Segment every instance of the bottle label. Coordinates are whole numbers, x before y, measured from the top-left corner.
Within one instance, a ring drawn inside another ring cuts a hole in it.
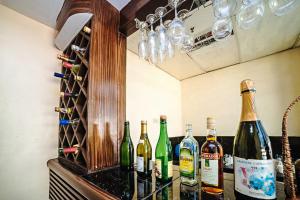
[[[137,156],[137,171],[140,172],[144,172],[144,158],[140,156]]]
[[[168,161],[168,178],[174,177],[173,176],[173,161]]]
[[[235,190],[247,196],[262,199],[276,199],[276,187],[275,170],[273,160],[259,160],[239,158],[240,157],[234,157],[234,166],[235,186]]]
[[[149,163],[149,169],[151,172],[152,168],[152,160],[149,160],[148,165]]]
[[[218,186],[219,172],[219,162],[220,156],[218,153],[214,154],[207,153],[203,153],[201,156],[201,181],[208,185],[214,186]]]
[[[179,167],[180,171],[180,175],[183,176],[187,177],[194,178],[194,161],[192,153],[189,148],[181,148],[180,150]]]
[[[155,171],[156,177],[160,178],[161,180],[162,176],[162,163],[161,159],[156,159],[155,162],[155,169],[156,167]],[[168,161],[168,166],[166,166],[168,171],[168,178],[173,177],[173,163],[172,161]]]

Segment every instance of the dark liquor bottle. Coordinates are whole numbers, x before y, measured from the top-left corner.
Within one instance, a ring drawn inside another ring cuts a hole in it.
[[[78,52],[82,54],[84,54],[86,50],[86,48],[82,48],[76,45],[71,45],[71,49],[74,51]]]
[[[130,122],[126,121],[124,127],[124,134],[120,149],[120,165],[121,169],[126,170],[133,170],[134,168],[133,163],[134,165],[134,149],[132,141],[130,135],[129,123]]]
[[[253,81],[248,79],[241,82],[242,110],[239,128],[234,140],[233,156],[234,162],[234,175],[235,185],[234,189],[236,198],[238,200],[248,200],[271,199],[276,199],[276,177],[274,164],[273,162],[271,144],[269,138],[262,124],[257,115],[255,107],[255,89]]]
[[[54,72],[54,76],[60,78],[68,80],[70,77],[70,75],[69,74],[65,74]],[[80,76],[74,75],[74,79],[78,81],[82,81],[82,77]]]
[[[201,150],[201,194],[204,200],[210,197],[214,199],[222,199],[224,190],[223,169],[223,149],[221,145],[217,140],[215,124],[215,120],[209,117],[207,120],[207,137],[206,142],[202,145]]]
[[[78,119],[68,120],[64,119],[60,119],[59,121],[59,125],[63,125],[62,126],[71,124],[74,125],[79,123],[81,121]]]
[[[170,141],[168,137],[167,128],[167,120],[166,116],[162,115],[161,117],[160,115],[160,135],[157,144],[155,152],[155,170],[156,180],[160,182],[169,182],[172,180],[173,174],[173,160],[172,147]]]
[[[68,62],[63,62],[63,67],[67,68],[68,69],[69,69],[75,73],[77,73],[79,71],[80,65],[78,64],[72,64]]]
[[[91,28],[87,27],[89,26],[84,26],[83,29],[84,32],[88,34],[92,33],[91,32]]]
[[[77,154],[79,152],[80,148],[78,144],[74,145],[72,146],[74,147],[62,148],[58,148],[58,152],[60,155],[65,154],[72,153]]]
[[[147,131],[147,121],[141,121],[141,134],[139,142],[137,146],[137,173],[138,175],[143,177],[150,176],[152,173],[152,148],[148,138]]]
[[[67,57],[69,56],[63,55],[57,55],[57,57],[58,59],[66,62],[75,63],[75,60],[73,60],[69,58]]]
[[[60,92],[60,96],[63,97],[70,97],[75,98],[79,96],[79,94],[73,93],[64,92]]]
[[[55,112],[57,112],[67,114],[71,114],[73,109],[71,108],[67,108],[55,107]]]

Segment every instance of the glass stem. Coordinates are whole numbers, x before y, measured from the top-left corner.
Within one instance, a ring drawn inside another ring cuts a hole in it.
[[[177,1],[175,0],[174,4],[175,12],[175,18],[177,18]]]

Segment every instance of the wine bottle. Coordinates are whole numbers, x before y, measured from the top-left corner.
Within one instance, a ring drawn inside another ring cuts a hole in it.
[[[185,138],[181,141],[180,145],[179,156],[179,166],[181,182],[183,184],[191,186],[198,184],[198,177],[197,177],[199,169],[199,147],[198,143],[192,134],[192,125],[187,123],[186,128],[186,134]]]
[[[76,45],[71,45],[71,49],[74,51],[84,54],[86,50],[86,48],[82,48]]]
[[[57,112],[67,114],[71,114],[73,109],[71,108],[67,108],[55,107],[55,112]]]
[[[73,145],[73,147],[63,148],[58,148],[58,153],[61,154],[73,153],[76,154],[78,153],[80,149],[79,144],[75,144],[77,145]]]
[[[78,119],[68,120],[64,119],[60,119],[59,121],[59,125],[65,125],[74,124],[74,125],[79,123],[81,121]]]
[[[160,182],[168,182],[172,180],[173,174],[173,168],[172,164],[173,160],[172,148],[167,132],[167,120],[166,116],[162,115],[161,117],[160,115],[160,135],[157,144],[155,152],[155,170],[156,180]]]
[[[91,32],[91,28],[87,27],[89,26],[84,26],[83,29],[84,32],[88,34],[92,33]]]
[[[60,96],[63,97],[70,97],[75,98],[79,96],[79,94],[75,93],[64,92],[60,92]]]
[[[121,169],[126,170],[133,170],[134,168],[133,163],[134,165],[134,149],[132,141],[130,135],[129,123],[130,122],[126,121],[124,127],[124,134],[120,149],[120,165]]]
[[[54,72],[54,76],[60,78],[68,80],[70,78],[70,74],[65,74]],[[82,77],[80,76],[74,75],[74,80],[81,81],[82,81]]]
[[[241,82],[242,109],[240,122],[238,130],[234,140],[233,156],[234,162],[234,174],[235,186],[234,188],[236,199],[243,200],[276,199],[276,178],[275,169],[272,157],[272,152],[270,140],[262,124],[257,115],[255,107],[255,88],[252,80],[247,79]]]
[[[217,140],[215,124],[215,119],[208,117],[207,120],[207,133],[206,142],[202,145],[201,150],[201,190],[202,190],[201,194],[204,200],[210,197],[214,199],[222,199],[224,190],[223,169],[223,149],[221,145]]]
[[[81,64],[72,64],[67,62],[63,62],[63,67],[70,69],[72,70],[70,71],[74,71],[72,72],[77,73],[79,71],[80,65]]]
[[[148,138],[147,131],[147,121],[141,121],[141,134],[139,142],[137,146],[137,173],[138,175],[143,177],[150,176],[152,173],[152,148]]]
[[[75,60],[73,60],[69,58],[65,55],[59,55],[58,53],[57,57],[58,59],[63,61],[71,63],[75,63]]]

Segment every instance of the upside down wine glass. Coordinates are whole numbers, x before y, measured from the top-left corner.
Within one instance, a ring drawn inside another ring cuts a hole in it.
[[[237,4],[236,0],[213,0],[214,17],[215,16],[217,18],[226,18],[232,16],[234,14]]]
[[[150,31],[148,33],[148,41],[147,45],[148,47],[148,55],[150,63],[155,64],[157,64],[158,58],[158,49],[157,34],[153,29],[153,24],[155,20],[155,15],[153,14],[148,14],[146,18],[147,22],[149,22],[151,27]]]
[[[183,22],[179,17],[178,19],[177,12],[177,7],[180,0],[169,0],[169,4],[174,7],[175,13],[175,17],[172,21],[169,26],[168,33],[172,43],[175,45],[180,47],[181,46],[183,41],[183,37],[185,33],[185,27]]]
[[[156,16],[159,17],[160,21],[160,25],[156,28],[157,33],[158,47],[158,53],[159,61],[162,63],[164,60],[167,54],[168,46],[169,39],[167,34],[167,30],[163,23],[162,18],[163,16],[166,12],[167,11],[166,8],[162,7],[158,7],[155,11]]]
[[[299,0],[269,0],[269,5],[271,12],[278,16],[282,16],[290,12],[298,6],[300,5]]]
[[[136,21],[136,26],[139,30],[140,34],[140,40],[138,46],[138,54],[140,58],[146,60],[148,57],[147,40],[147,33],[146,29],[147,27],[147,23],[145,22],[139,21],[137,18]]]

